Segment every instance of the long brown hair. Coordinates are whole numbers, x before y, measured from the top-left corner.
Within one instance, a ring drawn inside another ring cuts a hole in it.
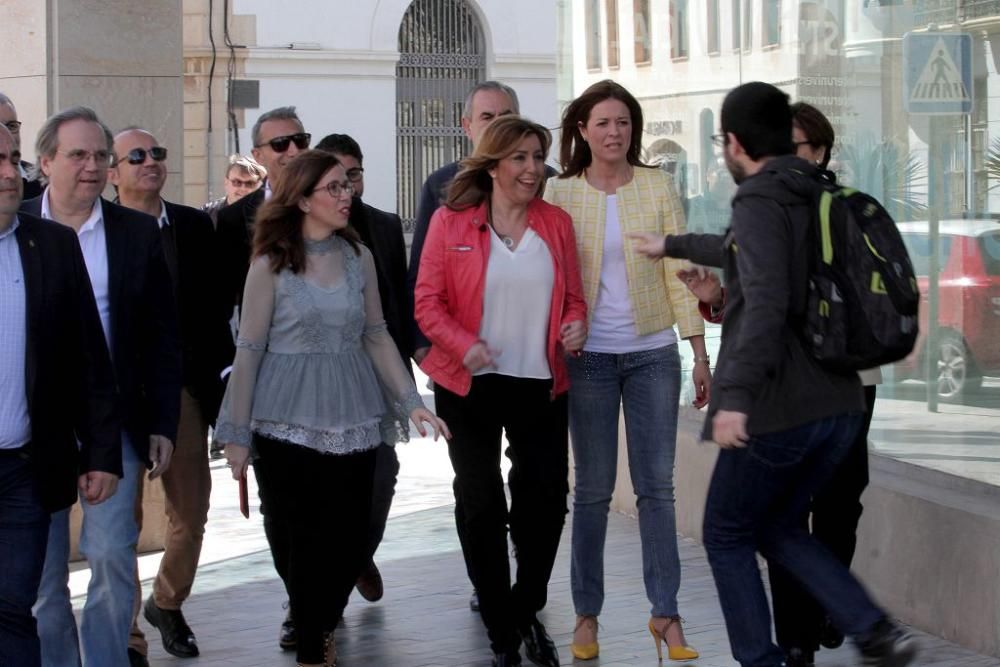
[[[452,182],[447,194],[446,205],[453,210],[461,210],[480,205],[493,191],[493,180],[489,173],[503,159],[512,154],[523,139],[531,135],[537,136],[540,142],[543,154],[547,156],[551,143],[551,134],[545,127],[517,115],[504,115],[490,122],[483,132],[473,155],[461,162],[461,169]],[[543,173],[535,196],[540,196],[545,189],[545,178]]]
[[[627,162],[633,166],[647,167],[640,159],[642,145],[643,115],[641,106],[634,96],[621,85],[610,80],[604,80],[593,84],[567,106],[562,116],[560,147],[560,163],[562,171],[559,177],[564,179],[579,176],[592,163],[592,154],[589,146],[582,136],[580,126],[586,126],[593,108],[598,104],[609,99],[615,99],[623,103],[628,108],[631,119],[631,139],[626,155]]]
[[[305,248],[302,231],[304,213],[299,206],[300,201],[310,195],[325,174],[340,163],[331,153],[315,150],[305,150],[287,163],[270,199],[257,212],[254,228],[253,257],[268,256],[272,271],[277,273],[288,267],[293,273],[299,273],[305,269]],[[349,226],[335,232],[347,240],[356,253],[360,255],[359,238],[356,230]]]

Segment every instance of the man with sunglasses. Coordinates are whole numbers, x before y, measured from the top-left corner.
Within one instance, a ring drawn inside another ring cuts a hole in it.
[[[300,152],[308,148],[311,136],[305,131],[293,105],[273,109],[261,115],[252,127],[253,157],[267,172],[267,178],[263,186],[235,203],[220,210],[217,219],[217,232],[219,240],[222,273],[221,279],[228,313],[241,306],[246,278],[250,263],[255,216],[257,210],[271,195],[272,190],[280,181],[286,164]],[[287,576],[287,549],[280,530],[276,530],[266,506],[261,504],[265,532],[271,545],[275,568],[284,582]],[[295,650],[297,643],[297,637],[291,605],[279,631],[279,646],[284,650]]]
[[[242,303],[243,291],[250,261],[255,213],[260,205],[269,198],[272,190],[280,180],[285,165],[300,152],[308,148],[311,136],[305,132],[293,106],[275,108],[262,114],[252,127],[253,157],[268,173],[263,187],[218,211],[217,225],[222,263],[222,279],[230,308],[237,307]]]
[[[406,290],[407,260],[402,224],[398,215],[380,210],[363,202],[364,186],[363,155],[359,144],[347,134],[331,134],[321,140],[315,148],[333,153],[345,168],[347,176],[354,188],[349,224],[357,230],[362,240],[371,251],[375,262],[381,304],[387,326],[406,368],[412,372],[409,359],[411,347],[411,324],[413,316]],[[374,556],[383,537],[399,470],[399,462],[395,447],[383,443],[377,448],[369,536],[367,565],[356,584],[359,593],[367,600],[373,602],[382,598],[384,590],[381,575],[374,561]]]
[[[22,124],[18,119],[16,107],[7,95],[0,93],[0,124],[4,125],[12,136],[17,150],[20,151],[21,143],[20,131]],[[27,200],[36,197],[41,194],[43,187],[34,172],[34,165],[24,160],[19,160],[19,170],[23,186],[23,199]]]
[[[53,115],[43,124],[36,142],[36,152],[46,188],[41,196],[21,204],[25,212],[62,223],[77,232],[119,388],[119,411],[123,421],[122,464],[124,476],[116,494],[98,506],[82,501],[83,519],[79,550],[91,565],[91,577],[78,635],[68,589],[69,509],[52,514],[45,565],[35,611],[46,667],[73,667],[88,666],[116,667],[129,665],[127,652],[135,592],[137,527],[135,519],[135,502],[144,465],[151,468],[150,478],[160,477],[169,467],[179,419],[181,384],[181,364],[174,297],[160,233],[155,218],[102,199],[113,155],[111,132],[90,108],[74,107]]]
[[[114,162],[108,173],[123,206],[151,215],[158,220],[165,256],[176,296],[182,357],[183,383],[177,441],[170,468],[162,476],[167,524],[164,551],[152,592],[143,609],[146,620],[159,630],[165,651],[179,658],[199,656],[196,640],[180,609],[190,592],[197,569],[208,512],[211,483],[208,455],[208,429],[218,411],[223,389],[220,372],[231,362],[234,352],[226,311],[216,274],[217,242],[208,214],[196,209],[166,201],[160,196],[167,177],[167,152],[151,133],[139,128],[129,128],[116,135],[113,146]],[[129,644],[129,655],[132,666],[147,666],[148,644],[137,623],[142,591],[137,577],[133,622]],[[136,505],[137,522],[142,525],[141,482]]]

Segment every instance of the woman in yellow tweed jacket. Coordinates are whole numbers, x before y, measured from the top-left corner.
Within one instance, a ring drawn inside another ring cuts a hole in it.
[[[605,80],[591,86],[567,107],[563,117],[561,144],[562,176],[548,182],[545,199],[565,209],[573,218],[590,321],[588,339],[581,356],[569,360],[570,385],[569,404],[575,475],[571,578],[577,620],[571,650],[579,660],[598,656],[597,621],[604,601],[603,556],[609,505],[616,476],[619,408],[624,410],[630,471],[637,500],[645,585],[652,608],[648,626],[660,655],[665,640],[671,660],[695,659],[699,654],[686,644],[677,607],[680,571],[675,524],[673,473],[680,386],[678,335],[692,345],[697,407],[707,403],[710,380],[709,361],[705,350],[703,321],[695,299],[673,274],[682,267],[679,262],[649,263],[622,240],[632,232],[654,232],[661,235],[685,232],[684,213],[669,174],[640,163],[642,111],[634,97],[620,85]]]

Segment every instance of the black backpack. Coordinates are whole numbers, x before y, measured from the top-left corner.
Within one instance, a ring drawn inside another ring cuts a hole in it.
[[[878,201],[869,195],[837,184],[830,173],[818,172],[808,245],[810,249],[809,285],[802,332],[807,348],[824,367],[839,371],[853,371],[880,366],[903,359],[913,350],[918,331],[919,288],[908,253],[895,222]]]

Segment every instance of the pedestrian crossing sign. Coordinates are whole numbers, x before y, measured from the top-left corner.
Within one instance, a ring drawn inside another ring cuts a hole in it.
[[[969,114],[972,109],[972,38],[968,33],[910,32],[903,37],[903,57],[905,82],[904,91],[904,107],[909,113],[938,115],[949,114]]]

